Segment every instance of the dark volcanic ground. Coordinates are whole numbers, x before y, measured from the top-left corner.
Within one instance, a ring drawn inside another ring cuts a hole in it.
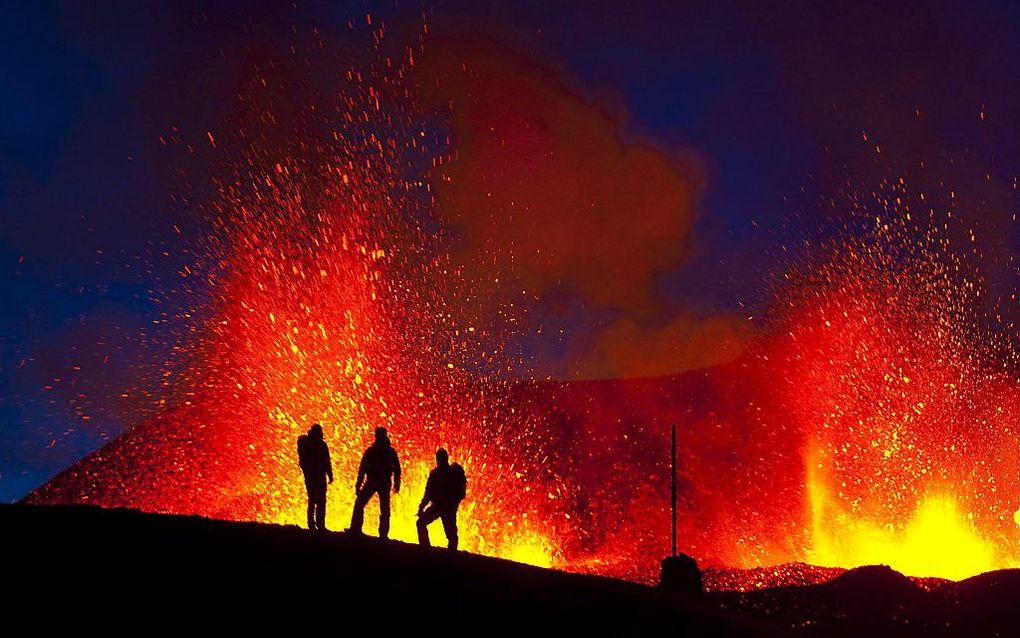
[[[0,507],[5,555],[3,610],[5,619],[45,633],[163,633],[171,631],[266,634],[270,632],[391,635],[406,631],[448,635],[547,634],[761,636],[796,634],[826,636],[938,635],[945,636],[1020,636],[1020,569],[996,572],[926,591],[899,574],[880,567],[852,570],[826,584],[742,593],[714,593],[695,599],[623,581],[544,570],[497,559],[337,534],[316,534],[296,528],[92,508],[14,505]]]

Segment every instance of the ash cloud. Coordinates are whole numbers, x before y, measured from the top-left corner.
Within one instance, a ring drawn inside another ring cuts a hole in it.
[[[418,68],[425,105],[447,116],[453,153],[434,170],[435,214],[451,231],[453,258],[471,281],[477,316],[503,314],[529,329],[539,329],[526,318],[532,312],[547,322],[558,310],[566,343],[557,368],[568,376],[587,378],[668,374],[730,360],[741,351],[748,331],[739,318],[702,314],[666,301],[657,291],[657,277],[680,268],[698,250],[693,232],[704,178],[696,157],[688,152],[667,153],[649,144],[629,140],[620,134],[621,122],[606,108],[587,101],[548,69],[497,42],[477,37],[431,41]],[[571,320],[561,308],[580,307],[583,318]]]

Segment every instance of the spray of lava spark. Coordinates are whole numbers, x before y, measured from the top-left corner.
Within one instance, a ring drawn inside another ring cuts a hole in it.
[[[272,74],[256,74],[250,120],[234,138],[240,167],[218,180],[211,232],[197,261],[182,273],[185,298],[200,300],[165,318],[182,335],[164,371],[158,414],[33,493],[30,502],[78,502],[291,524],[304,521],[303,487],[295,456],[295,439],[313,423],[323,423],[339,481],[331,489],[326,526],[342,530],[350,516],[357,463],[376,426],[389,427],[405,467],[405,487],[394,502],[393,536],[413,541],[413,515],[435,447],[444,444],[467,470],[470,493],[460,516],[464,549],[545,565],[649,581],[668,545],[668,432],[672,421],[680,426],[681,547],[707,565],[750,568],[802,561],[826,567],[886,563],[911,575],[955,578],[1016,564],[1020,385],[1004,331],[981,310],[982,281],[950,242],[950,222],[929,211],[920,223],[894,198],[869,227],[846,232],[788,275],[777,291],[771,326],[753,348],[734,362],[674,377],[569,383],[509,382],[495,377],[505,336],[463,321],[459,308],[473,293],[444,256],[444,230],[430,221],[428,169],[449,160],[417,117],[405,78],[418,49],[408,49],[378,67],[348,70],[335,106],[323,109],[319,99],[288,121],[260,91],[294,97]],[[710,581],[737,588],[794,582],[799,571],[782,568]],[[208,135],[208,142],[230,149],[228,136]],[[376,42],[383,42],[383,26],[371,25]]]
[[[959,225],[951,210],[940,215],[930,208],[920,221],[912,218],[905,185],[900,182],[863,234],[829,250],[824,262],[800,271],[786,296],[793,309],[791,327],[775,354],[783,362],[784,388],[804,436],[806,561],[820,565],[888,564],[906,574],[957,579],[1017,564],[1018,430],[1020,399],[1015,358],[999,315],[987,313],[982,280],[973,264],[981,256],[972,248],[973,234],[961,250],[953,245]]]
[[[295,440],[315,422],[323,425],[339,481],[331,490],[327,527],[342,530],[350,517],[357,464],[376,426],[387,426],[404,464],[404,488],[394,502],[392,537],[414,540],[414,514],[435,449],[445,445],[468,472],[472,497],[462,509],[463,545],[468,550],[549,566],[556,558],[545,524],[548,478],[531,472],[519,430],[507,431],[500,413],[485,409],[501,384],[479,382],[476,373],[499,348],[498,342],[470,325],[456,324],[449,304],[456,299],[456,278],[436,250],[437,238],[421,229],[429,191],[415,167],[440,159],[427,147],[426,131],[410,119],[403,77],[413,61],[415,50],[407,49],[376,67],[353,69],[341,77],[338,103],[327,110],[315,98],[302,110],[291,103],[300,92],[279,72],[256,72],[250,83],[245,126],[234,136],[207,134],[208,143],[244,159],[216,181],[218,193],[209,205],[214,229],[203,242],[202,259],[182,271],[184,294],[202,302],[166,319],[181,329],[175,355],[166,365],[160,413],[93,457],[92,463],[113,459],[107,471],[84,470],[82,494],[68,499],[166,512],[197,513],[235,519],[297,524],[304,521],[305,496],[295,461]],[[385,28],[372,24],[373,35],[381,42]]]

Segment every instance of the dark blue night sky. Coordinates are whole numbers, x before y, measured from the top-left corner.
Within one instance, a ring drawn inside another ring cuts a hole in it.
[[[15,500],[130,424],[99,408],[84,427],[69,406],[76,393],[114,393],[158,354],[129,338],[161,316],[150,292],[175,276],[199,221],[179,200],[181,163],[158,139],[175,128],[196,135],[215,129],[230,110],[231,88],[218,82],[245,64],[241,51],[252,41],[286,42],[291,25],[318,26],[329,38],[365,37],[345,27],[349,18],[360,22],[368,9],[393,25],[418,21],[425,10],[438,31],[478,33],[509,45],[551,68],[587,99],[620,113],[623,134],[671,152],[697,154],[708,178],[696,231],[701,248],[689,262],[660,280],[663,297],[712,312],[746,307],[752,315],[766,301],[762,286],[779,265],[776,254],[826,233],[821,203],[837,197],[847,183],[873,186],[883,179],[907,174],[936,190],[950,184],[960,192],[961,209],[985,229],[1003,228],[1016,203],[1013,186],[1020,163],[1020,6],[1006,2],[845,3],[589,2],[298,3],[209,3],[8,3],[0,26],[0,403],[0,501]],[[1012,231],[991,232],[986,252],[1011,256],[1015,248]],[[102,371],[47,389],[71,361]],[[88,356],[100,342],[119,359],[99,367]]]

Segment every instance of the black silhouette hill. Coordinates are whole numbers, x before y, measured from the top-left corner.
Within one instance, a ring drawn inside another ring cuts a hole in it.
[[[885,566],[868,566],[850,570],[830,581],[808,586],[765,589],[752,592],[717,592],[711,596],[725,608],[737,613],[770,619],[778,626],[797,628],[802,634],[819,636],[1020,636],[1020,570],[1013,569],[987,573],[961,582],[946,581],[929,591],[919,586],[915,581]]]
[[[104,510],[92,506],[0,505],[0,522],[8,558],[3,574],[10,593],[4,594],[7,620],[18,617],[37,633],[66,635],[185,632],[189,634],[396,635],[490,636],[495,635],[645,635],[664,627],[674,636],[751,636],[776,635],[763,625],[734,618],[704,601],[691,601],[628,582],[543,569],[503,560],[345,534],[311,532],[297,527],[220,521],[195,517],[147,514],[125,509]]]
[[[825,584],[744,592],[716,592],[694,599],[633,583],[543,569],[476,555],[288,527],[75,506],[0,505],[0,524],[5,542],[5,619],[43,634],[164,634],[169,632],[251,634],[316,632],[393,635],[406,631],[434,635],[648,635],[654,633],[681,636],[1020,636],[1020,569],[994,572],[926,591],[907,578],[883,566],[853,569]]]

